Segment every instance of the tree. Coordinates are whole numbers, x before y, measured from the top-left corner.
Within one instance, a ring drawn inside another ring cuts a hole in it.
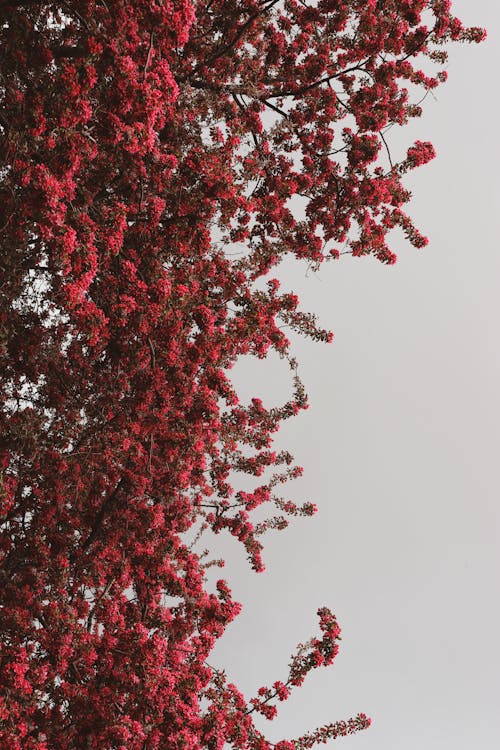
[[[132,750],[218,748],[268,750],[271,746],[253,722],[257,712],[271,719],[279,702],[315,667],[333,662],[341,629],[328,608],[318,610],[320,635],[297,648],[286,677],[248,701],[206,658],[239,608],[223,579],[211,594],[205,579],[206,559],[185,539],[188,529],[227,531],[242,541],[253,568],[262,570],[260,537],[266,529],[286,527],[288,516],[313,514],[314,505],[298,506],[276,494],[280,484],[301,472],[287,451],[272,451],[272,437],[281,422],[308,405],[284,327],[325,342],[332,338],[269,273],[289,254],[317,266],[344,253],[394,262],[387,235],[398,226],[416,248],[427,243],[403,210],[410,195],[401,182],[405,172],[433,158],[432,145],[416,141],[402,161],[393,164],[386,131],[421,114],[418,100],[444,80],[447,42],[482,40],[483,30],[464,27],[451,13],[449,0],[110,0],[3,0],[1,7],[1,116],[0,230],[2,238],[0,314],[1,397],[0,588],[0,736],[3,748],[30,750]],[[272,349],[290,363],[295,396],[281,407],[266,408],[258,398],[241,405],[230,379],[230,368],[242,353],[264,358]],[[276,746],[277,750],[300,749],[366,727],[370,721],[362,714]],[[271,502],[278,514],[258,523],[252,511]],[[295,216],[291,198],[301,201],[303,219]],[[263,477],[250,491],[244,477]],[[422,57],[427,73],[415,66]]]

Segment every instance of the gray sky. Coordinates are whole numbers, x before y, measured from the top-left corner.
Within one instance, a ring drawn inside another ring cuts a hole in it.
[[[497,247],[500,184],[498,79],[500,5],[494,0],[456,0],[456,14],[468,23],[488,27],[489,38],[483,45],[452,48],[448,83],[427,99],[424,117],[401,133],[401,143],[429,139],[438,150],[438,159],[413,173],[407,184],[414,192],[411,213],[431,244],[421,252],[399,242],[397,266],[389,268],[369,259],[346,259],[306,278],[303,267],[286,268],[286,284],[300,295],[303,309],[315,310],[336,335],[331,347],[300,342],[296,351],[310,398],[310,409],[281,429],[277,445],[289,448],[305,470],[305,477],[287,488],[290,498],[313,500],[321,510],[314,519],[296,520],[286,531],[267,536],[264,558],[268,569],[261,576],[251,572],[237,543],[222,542],[229,561],[225,574],[244,610],[221,641],[211,661],[225,667],[230,678],[251,697],[260,685],[285,677],[289,654],[315,630],[317,606],[328,605],[337,615],[344,633],[335,666],[314,672],[265,729],[272,739],[296,736],[319,725],[364,711],[374,719],[371,729],[358,735],[337,741],[335,747],[356,750],[498,750],[500,731],[500,606],[499,601],[500,447],[500,259]],[[242,397],[262,396],[267,404],[283,400],[287,373],[277,363],[246,363],[236,369]]]

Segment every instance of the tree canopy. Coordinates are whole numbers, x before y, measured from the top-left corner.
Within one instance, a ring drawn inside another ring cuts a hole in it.
[[[301,472],[287,451],[273,451],[273,436],[281,422],[308,405],[286,329],[326,342],[332,338],[272,274],[287,255],[317,265],[338,261],[340,254],[371,255],[390,265],[397,259],[389,245],[391,230],[399,227],[416,249],[427,243],[404,210],[410,196],[403,183],[405,173],[435,156],[431,143],[411,143],[403,160],[392,162],[388,130],[420,115],[423,98],[444,80],[447,44],[482,40],[483,30],[463,27],[446,0],[73,0],[64,1],[4,0],[0,6],[0,232],[1,236],[0,337],[0,744],[10,750],[220,750],[225,746],[247,750],[298,750],[369,726],[364,714],[273,745],[254,724],[256,713],[269,718],[312,668],[333,663],[341,630],[329,609],[319,608],[319,634],[297,648],[286,675],[249,700],[207,661],[214,644],[239,610],[224,579],[210,592],[206,582],[207,559],[185,535],[189,530],[227,532],[240,540],[255,571],[263,570],[261,537],[268,528],[285,528],[290,516],[314,514],[313,504],[298,505],[280,494],[281,485]],[[265,406],[259,398],[241,404],[230,377],[231,366],[245,353],[264,358],[272,350],[289,362],[295,395],[283,405]],[[265,521],[253,511],[266,504],[273,508]]]

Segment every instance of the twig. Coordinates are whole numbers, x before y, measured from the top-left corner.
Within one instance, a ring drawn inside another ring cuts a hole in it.
[[[382,141],[385,147],[388,157],[391,168],[391,172],[394,168],[394,166],[391,157],[390,151],[388,145],[384,136],[382,132],[380,131],[379,130],[379,134]]]
[[[152,433],[150,436],[150,448],[149,452],[148,469],[148,473],[151,474],[152,462],[154,447],[154,436]]]
[[[86,626],[88,631],[90,629],[91,623],[92,618],[97,606],[102,599],[108,594],[116,579],[114,576],[107,584],[104,589],[95,601],[87,616],[87,624]]]
[[[147,338],[147,342],[150,350],[151,356],[151,369],[155,369],[155,351],[151,340],[149,336]]]
[[[150,36],[149,47],[143,75],[143,81],[145,80],[147,71],[149,67],[151,60],[153,48],[154,34],[153,30],[152,32],[151,30]]]

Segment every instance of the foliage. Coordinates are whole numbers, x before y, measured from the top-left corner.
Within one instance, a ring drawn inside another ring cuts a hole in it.
[[[420,115],[418,100],[444,80],[445,46],[450,41],[480,41],[483,31],[464,28],[451,14],[448,0],[260,0],[3,0],[0,7],[1,95],[0,233],[2,237],[0,315],[1,463],[0,508],[0,684],[0,744],[11,750],[132,750],[216,748],[267,750],[271,745],[253,723],[257,712],[272,719],[276,704],[314,668],[334,661],[340,629],[328,609],[319,609],[320,635],[298,649],[285,682],[278,681],[249,701],[206,658],[239,607],[222,579],[213,594],[207,588],[204,557],[186,542],[185,532],[196,527],[229,532],[241,541],[254,569],[262,570],[260,535],[269,527],[284,527],[290,515],[311,515],[314,505],[297,506],[276,494],[279,485],[300,472],[287,452],[272,451],[272,437],[282,421],[308,405],[284,329],[289,328],[318,340],[332,339],[269,272],[290,254],[315,266],[344,252],[395,262],[386,237],[398,225],[416,248],[426,243],[403,210],[410,196],[400,180],[406,171],[433,158],[432,145],[416,141],[403,161],[393,165],[385,137],[389,127]],[[258,398],[241,405],[229,376],[231,367],[243,353],[263,357],[273,350],[289,362],[295,387],[293,398],[280,407],[266,408]],[[299,749],[366,727],[370,721],[362,715],[274,745],[278,750]],[[253,510],[269,502],[277,507],[277,516],[255,524]],[[243,477],[267,473],[271,476],[250,491]],[[290,199],[300,200],[300,219]],[[421,57],[429,72],[414,66]]]

